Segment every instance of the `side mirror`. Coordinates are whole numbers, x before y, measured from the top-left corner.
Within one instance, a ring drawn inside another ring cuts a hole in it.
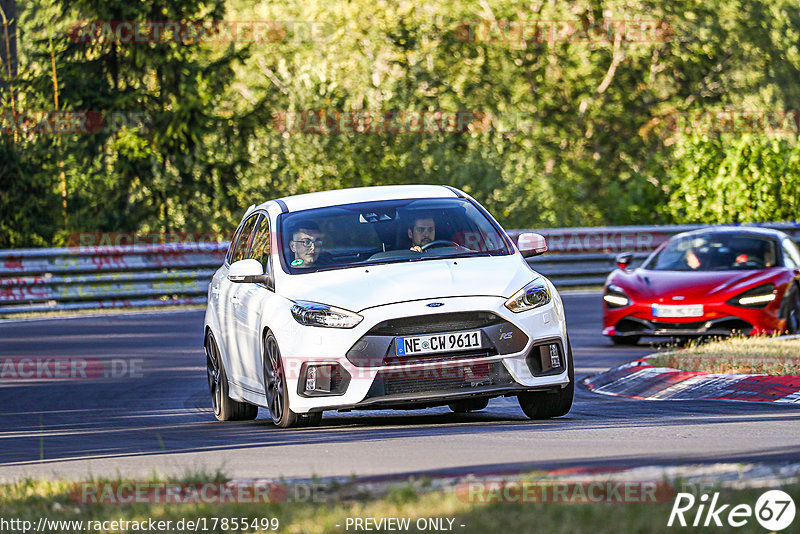
[[[230,267],[228,278],[231,282],[240,283],[260,283],[267,284],[269,277],[264,274],[264,268],[258,260],[250,259],[244,259],[233,263]]]
[[[530,257],[540,255],[548,250],[545,238],[541,235],[536,233],[521,233],[518,238],[518,247],[523,257]]]
[[[628,252],[622,253],[616,256],[615,262],[618,268],[624,271],[628,268],[631,262],[632,258],[632,253]]]

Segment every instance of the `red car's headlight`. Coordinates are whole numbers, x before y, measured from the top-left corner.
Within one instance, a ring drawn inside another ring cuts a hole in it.
[[[773,283],[769,283],[751,289],[729,300],[727,304],[744,307],[753,308],[763,308],[773,301],[777,298],[776,287]]]
[[[619,308],[629,305],[632,301],[626,294],[623,289],[618,286],[611,284],[606,289],[603,299],[607,306],[612,309]]]

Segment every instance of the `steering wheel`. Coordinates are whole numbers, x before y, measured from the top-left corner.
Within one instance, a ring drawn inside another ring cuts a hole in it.
[[[745,267],[750,267],[761,268],[765,267],[765,263],[759,258],[752,257],[747,260],[748,261],[735,263],[735,266],[740,268]]]
[[[459,247],[459,245],[453,241],[447,240],[434,240],[420,247],[421,251],[425,251],[430,248],[436,248],[446,246],[452,246]]]

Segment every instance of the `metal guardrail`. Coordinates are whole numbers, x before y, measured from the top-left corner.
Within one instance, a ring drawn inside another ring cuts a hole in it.
[[[206,302],[209,281],[214,271],[223,261],[228,243],[199,243],[187,245],[176,244],[5,250],[0,252],[0,314],[59,310],[200,304]]]
[[[222,265],[228,242],[205,243],[32,249],[0,250],[0,315],[39,311],[201,304],[206,302],[209,281],[215,269]],[[508,232],[514,238],[525,230],[541,233],[548,241],[549,253],[527,260],[535,270],[547,276],[559,287],[603,285],[605,278],[615,267],[614,261],[616,254],[626,251],[633,252],[633,266],[638,265],[659,245],[677,233],[700,228],[708,225],[683,225],[679,226],[640,226],[514,230]],[[781,229],[796,241],[800,241],[800,223],[768,223],[757,226]]]

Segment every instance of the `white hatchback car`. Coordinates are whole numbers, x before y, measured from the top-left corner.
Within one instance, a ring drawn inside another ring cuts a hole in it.
[[[259,406],[267,407],[276,426],[318,425],[325,410],[421,408],[447,405],[456,413],[484,409],[492,397],[516,395],[525,414],[534,419],[565,415],[571,408],[574,391],[574,369],[562,302],[551,282],[531,269],[524,258],[547,250],[543,236],[522,233],[516,246],[492,216],[468,194],[448,186],[406,185],[347,189],[292,196],[249,207],[233,237],[224,263],[210,283],[205,321],[205,345],[208,381],[215,415],[220,420],[254,419]]]

